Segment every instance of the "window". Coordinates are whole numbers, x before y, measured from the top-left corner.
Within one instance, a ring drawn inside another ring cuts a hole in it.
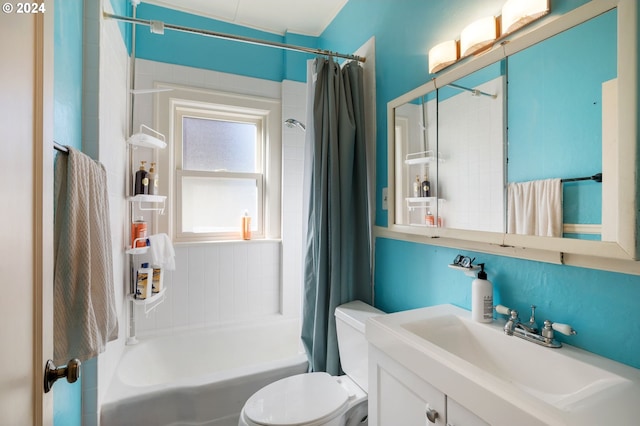
[[[232,238],[240,232],[241,216],[246,214],[252,217],[252,235],[259,237],[263,236],[263,161],[262,148],[264,144],[262,117],[253,115],[220,113],[188,108],[176,108],[176,135],[177,207],[177,230],[179,239],[223,238]]]
[[[251,217],[252,238],[279,238],[280,228],[280,118],[279,103],[273,100],[226,94],[197,91],[197,94],[185,93],[189,99],[179,99],[168,95],[164,97],[165,106],[159,105],[160,118],[164,109],[169,115],[169,147],[161,160],[161,165],[167,164],[173,175],[169,180],[168,187],[169,218],[166,225],[175,242],[227,240],[239,239],[243,214]]]

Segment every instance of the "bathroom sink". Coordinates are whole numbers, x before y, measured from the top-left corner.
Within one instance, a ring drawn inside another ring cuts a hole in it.
[[[588,396],[614,386],[629,382],[625,378],[581,361],[563,355],[560,351],[548,348],[540,347],[530,342],[504,335],[501,329],[484,325],[454,314],[449,314],[403,324],[404,329],[454,355],[489,374],[510,383],[533,396],[560,408],[564,408]]]
[[[611,424],[627,424],[624,419],[640,417],[640,370],[610,360],[565,344],[562,348],[556,349],[543,347],[516,337],[505,335],[502,328],[505,321],[497,320],[489,324],[478,323],[471,320],[469,311],[450,305],[441,305],[432,307],[400,312],[371,319],[367,324],[367,336],[369,343],[447,395],[487,420],[502,410],[501,416],[495,417],[489,423],[503,423],[507,412],[516,420],[520,411],[529,419],[536,419],[530,424],[591,424],[596,418]]]

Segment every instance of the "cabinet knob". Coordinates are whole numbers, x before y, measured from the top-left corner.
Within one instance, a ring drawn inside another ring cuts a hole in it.
[[[426,416],[430,423],[435,423],[439,415],[437,411],[433,409],[427,408],[426,412]]]

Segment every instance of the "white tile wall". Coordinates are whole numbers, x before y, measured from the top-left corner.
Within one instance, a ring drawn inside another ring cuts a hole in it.
[[[280,313],[281,309],[281,242],[273,240],[246,241],[185,245],[176,247],[176,269],[172,271],[165,271],[164,282],[167,289],[165,301],[150,313],[145,314],[142,306],[136,306],[136,329],[139,336],[176,331],[192,328],[217,326],[228,323],[246,321]],[[146,260],[140,255],[140,263]]]
[[[119,323],[119,339],[108,344],[106,351],[97,358],[83,363],[82,384],[82,425],[99,425],[98,413],[100,401],[106,390],[122,352],[126,335],[126,317],[123,280],[124,274],[124,219],[126,212],[124,193],[125,161],[125,142],[128,123],[127,98],[128,76],[128,55],[116,21],[101,20],[102,11],[101,2],[85,1],[84,18],[84,45],[83,66],[84,70],[83,93],[83,150],[104,165],[107,173],[111,233],[114,282]],[[102,6],[109,12],[112,5],[106,0]]]
[[[300,290],[302,279],[302,166],[304,133],[298,129],[289,129],[283,126],[283,197],[282,242],[260,240],[182,245],[176,247],[176,270],[165,273],[166,301],[146,315],[142,306],[136,307],[136,329],[139,336],[181,330],[186,328],[215,326],[232,322],[245,321],[276,314],[300,316]],[[136,89],[150,89],[157,82],[180,84],[195,87],[282,99],[283,117],[292,117],[304,122],[306,114],[306,89],[304,84],[287,81],[282,83],[144,60],[136,59]],[[136,95],[134,103],[134,129],[143,124],[153,127],[153,95]],[[142,255],[138,263],[145,261]]]
[[[301,311],[301,290],[303,278],[303,268],[306,245],[303,233],[303,182],[305,133],[301,129],[295,128],[291,129],[285,126],[283,130],[283,198],[282,219],[283,245],[282,249],[283,263],[283,314],[300,317]],[[305,124],[307,109],[307,84],[285,80],[282,84],[282,91],[283,119],[293,118]]]
[[[483,92],[499,94],[497,99],[484,96],[474,97],[467,91],[439,103],[439,140],[447,143],[440,143],[438,148],[445,158],[444,163],[440,163],[438,171],[440,195],[445,199],[442,216],[446,227],[500,232],[504,232],[504,171],[503,160],[504,154],[503,113],[503,78],[501,77],[476,87]]]

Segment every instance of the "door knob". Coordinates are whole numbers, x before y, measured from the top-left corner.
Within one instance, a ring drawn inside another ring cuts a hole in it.
[[[51,389],[54,383],[59,379],[65,377],[69,383],[75,383],[80,376],[80,372],[81,362],[77,359],[74,358],[68,362],[66,366],[56,367],[52,360],[48,360],[45,367],[44,378],[44,390],[47,394]]]

